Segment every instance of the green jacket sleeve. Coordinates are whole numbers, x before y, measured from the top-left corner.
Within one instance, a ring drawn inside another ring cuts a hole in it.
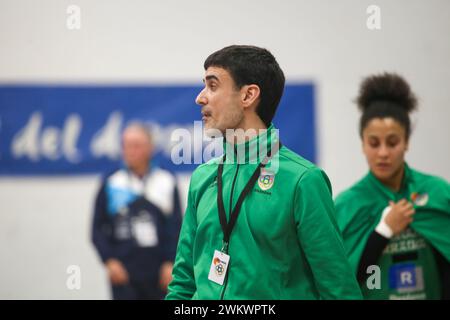
[[[384,209],[383,204],[381,207],[377,207],[373,202],[368,202],[360,196],[352,194],[347,192],[339,195],[335,201],[336,216],[337,222],[343,238],[344,245],[348,259],[354,273],[357,274],[359,263],[369,237],[374,230],[381,217],[382,210]]]
[[[294,211],[299,241],[313,274],[314,281],[322,299],[362,299],[361,292],[355,276],[348,262],[340,233],[336,223],[330,183],[325,173],[317,168],[312,168],[303,174],[297,185],[295,197]]]
[[[167,300],[187,300],[192,299],[192,297],[196,291],[196,289],[193,266],[193,248],[197,225],[196,220],[196,212],[193,200],[192,189],[189,187],[188,201],[179,238],[175,262],[172,274],[172,280],[168,287],[168,293],[166,297]]]

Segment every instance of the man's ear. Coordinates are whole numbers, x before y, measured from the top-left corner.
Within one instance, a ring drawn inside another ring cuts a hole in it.
[[[244,85],[241,89],[241,101],[244,107],[246,108],[255,105],[257,101],[260,97],[260,89],[258,85],[254,84],[249,84],[251,85]]]

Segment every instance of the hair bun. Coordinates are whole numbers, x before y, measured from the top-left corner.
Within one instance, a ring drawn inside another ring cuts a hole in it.
[[[365,78],[361,84],[359,94],[356,100],[359,109],[363,112],[373,103],[379,101],[385,101],[393,103],[404,109],[408,113],[416,109],[417,107],[417,98],[411,90],[409,84],[400,76],[398,74],[386,72],[380,75],[373,75]]]

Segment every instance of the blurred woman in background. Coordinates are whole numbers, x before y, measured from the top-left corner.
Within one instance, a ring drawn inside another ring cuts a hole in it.
[[[359,130],[363,151],[368,163],[369,171],[367,175],[337,197],[335,202],[339,227],[342,232],[348,256],[366,299],[449,299],[450,227],[450,185],[444,179],[414,170],[405,161],[405,155],[408,149],[411,128],[410,113],[417,108],[417,100],[408,83],[401,77],[395,74],[386,73],[368,77],[362,82],[357,100],[358,107],[362,113]]]

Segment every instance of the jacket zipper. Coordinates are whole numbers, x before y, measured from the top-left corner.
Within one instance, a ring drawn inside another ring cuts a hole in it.
[[[229,212],[229,217],[231,217],[232,210],[232,206],[233,202],[232,202],[235,184],[239,169],[239,161],[237,164],[237,168],[235,173],[231,189],[230,201]],[[223,300],[224,294],[227,286],[228,280],[228,275],[230,271],[230,267],[229,266],[227,272],[225,276],[223,288],[221,293],[220,300]],[[227,248],[225,253],[228,254],[228,248]],[[237,152],[235,147],[235,154]]]

